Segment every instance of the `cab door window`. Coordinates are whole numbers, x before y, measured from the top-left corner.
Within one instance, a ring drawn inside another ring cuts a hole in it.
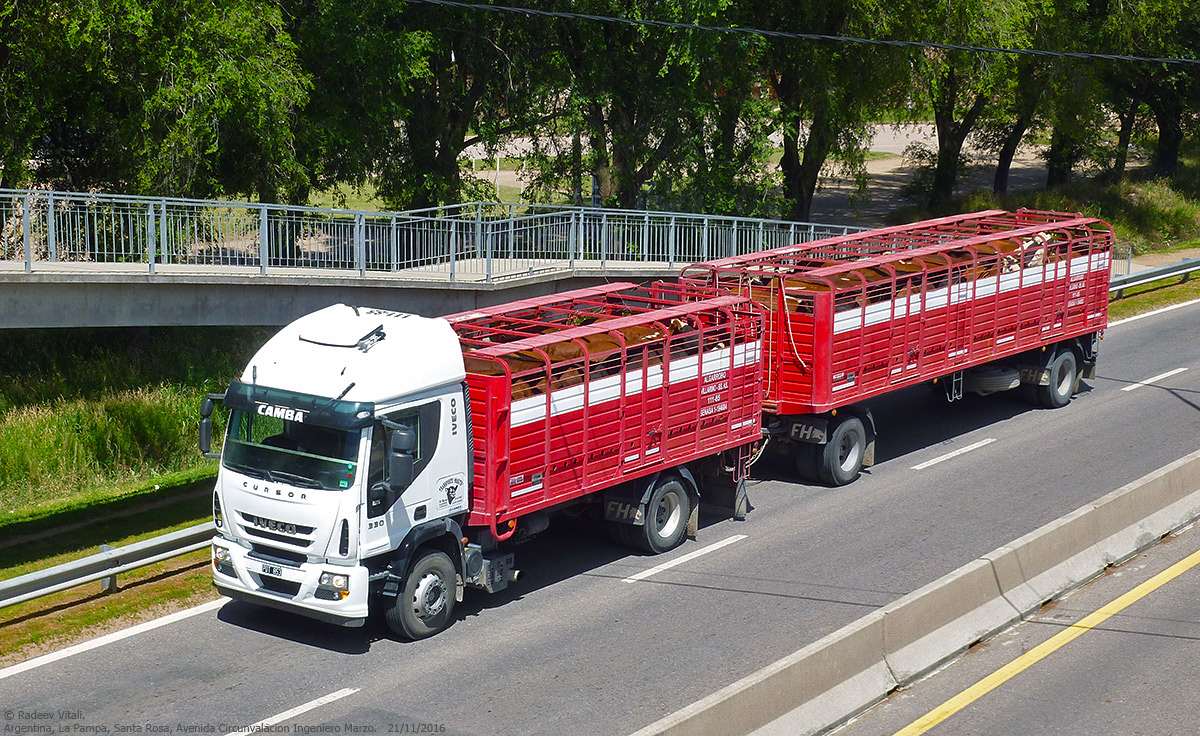
[[[414,485],[420,480],[421,474],[433,456],[436,449],[440,425],[440,402],[436,400],[418,406],[405,408],[385,415],[381,418],[408,427],[416,435],[414,454]],[[373,426],[369,463],[368,488],[378,483],[389,480],[387,476],[387,449],[390,445],[392,431],[378,419]],[[385,512],[389,506],[381,506],[371,509],[369,516],[378,516]],[[393,499],[400,498],[398,493]]]

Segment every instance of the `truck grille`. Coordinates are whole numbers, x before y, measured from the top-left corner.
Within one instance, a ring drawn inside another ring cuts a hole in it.
[[[313,534],[315,527],[294,524],[275,520],[243,512],[239,512],[243,520],[241,527],[247,534],[257,537],[300,547],[307,547],[312,541],[307,538]]]

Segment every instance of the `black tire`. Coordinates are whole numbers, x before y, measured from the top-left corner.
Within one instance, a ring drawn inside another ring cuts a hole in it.
[[[801,480],[810,483],[820,482],[821,478],[819,467],[824,447],[820,445],[806,442],[795,442],[791,444],[793,458],[797,472]]]
[[[820,478],[824,483],[834,486],[846,485],[856,479],[861,471],[866,450],[866,431],[861,419],[855,416],[846,416],[833,429],[826,444],[821,446],[818,467]]]
[[[1036,386],[1034,390],[1035,399],[1040,406],[1047,408],[1060,408],[1067,405],[1078,388],[1079,376],[1077,359],[1073,351],[1066,349],[1058,353],[1051,362],[1049,366],[1050,382],[1048,386]]]
[[[651,554],[659,554],[673,549],[681,544],[685,537],[688,520],[691,512],[691,500],[681,481],[674,477],[664,477],[658,481],[646,505],[646,514],[645,523],[641,526],[628,526],[626,531],[635,547]]]
[[[456,600],[457,571],[449,556],[439,550],[430,549],[424,552],[413,564],[401,590],[395,600],[395,604],[386,610],[386,620],[389,627],[395,634],[411,640],[423,639],[438,633],[450,625]]]

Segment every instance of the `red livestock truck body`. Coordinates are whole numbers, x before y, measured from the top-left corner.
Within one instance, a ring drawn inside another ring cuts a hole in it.
[[[987,211],[848,235],[805,244],[698,264],[683,271],[682,281],[750,297],[767,308],[765,411],[780,415],[819,414],[906,386],[1101,331],[1106,326],[1112,229],[1100,220],[1064,213],[1022,210],[1015,212]]]
[[[473,486],[468,525],[490,527],[499,540],[511,534],[519,517],[736,448],[748,448],[761,438],[762,375],[761,348],[762,313],[748,298],[678,284],[658,283],[642,286],[614,283],[446,317],[461,340],[466,365],[473,433]]]

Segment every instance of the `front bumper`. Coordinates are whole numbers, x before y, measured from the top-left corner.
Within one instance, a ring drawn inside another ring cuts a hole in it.
[[[220,593],[231,598],[291,612],[326,622],[348,627],[363,626],[368,616],[369,571],[363,566],[343,567],[310,563],[293,563],[258,555],[227,538],[217,537],[213,543],[213,574],[215,586]],[[319,585],[322,573],[348,576],[348,595],[343,599],[330,588]],[[228,557],[217,562],[217,549],[228,551]]]

